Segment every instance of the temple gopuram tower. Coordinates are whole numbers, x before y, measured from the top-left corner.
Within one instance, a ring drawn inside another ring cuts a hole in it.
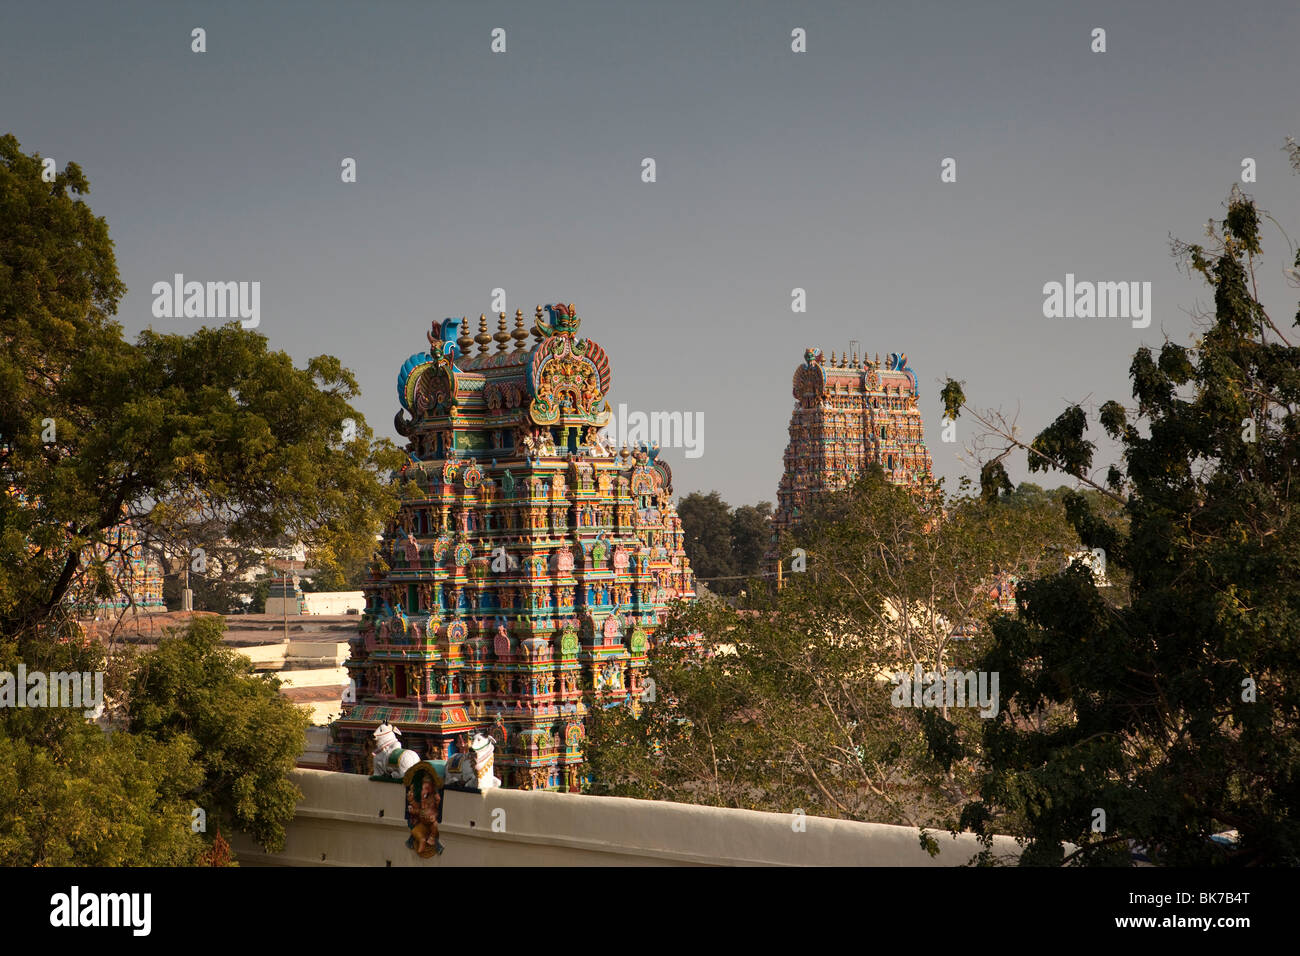
[[[95,600],[97,611],[118,610],[129,607],[155,611],[166,611],[163,595],[164,575],[162,565],[147,551],[136,527],[127,520],[106,530],[104,543],[93,548],[90,553],[94,559],[105,561],[112,579],[116,585],[116,592],[113,597]]]
[[[448,757],[460,735],[491,734],[495,743],[495,773],[510,787],[577,791],[581,782],[585,682],[599,706],[640,705],[647,650],[671,600],[694,598],[693,579],[672,497],[672,472],[653,450],[612,449],[600,431],[610,421],[608,356],[598,344],[577,334],[580,322],[572,304],[537,307],[531,338],[520,311],[510,332],[503,312],[492,335],[483,316],[474,336],[463,319],[445,319],[427,335],[430,350],[412,355],[399,370],[396,430],[409,441],[401,480],[415,485],[382,538],[378,561],[366,586],[366,609],[347,666],[356,693],[332,728],[329,765],[337,770],[370,774],[371,734],[381,721],[398,726],[403,744],[429,761]]]
[[[846,353],[837,363],[833,352],[828,363],[820,349],[809,348],[793,377],[793,394],[797,403],[789,423],[789,441],[784,456],[784,471],[778,490],[773,526],[775,536],[797,524],[806,505],[819,493],[847,487],[870,465],[880,465],[891,482],[920,490],[932,481],[932,461],[924,442],[922,419],[917,400],[917,379],[904,354],[892,353],[882,365],[878,353],[875,360]]]

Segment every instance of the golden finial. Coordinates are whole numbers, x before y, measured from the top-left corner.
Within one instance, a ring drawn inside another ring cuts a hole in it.
[[[461,334],[457,337],[457,343],[458,349],[461,356],[468,357],[469,351],[474,343],[467,317],[462,317],[460,324]]]
[[[835,350],[832,350],[830,362],[830,365],[832,368],[836,366],[836,354]]]
[[[517,309],[515,317],[515,329],[511,334],[515,341],[515,351],[526,349],[526,342],[528,338],[528,332],[524,329],[523,318],[523,314],[521,309]]]
[[[546,335],[542,330],[543,325],[545,324],[543,314],[543,308],[540,304],[536,306],[535,315],[535,324],[532,330],[532,334],[536,341],[540,343]]]
[[[487,331],[487,324],[485,314],[481,314],[480,318],[479,333],[474,339],[478,344],[478,351],[479,355],[483,355],[488,352],[488,348],[492,340],[492,336]]]
[[[510,334],[507,330],[506,317],[506,313],[503,311],[499,313],[498,326],[498,330],[493,337],[497,344],[497,352],[504,351],[511,340]]]

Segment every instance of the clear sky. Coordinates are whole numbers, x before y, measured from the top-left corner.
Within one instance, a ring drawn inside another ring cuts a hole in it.
[[[154,319],[152,284],[172,279],[261,282],[260,332],[300,361],[323,351],[341,356],[363,385],[360,409],[380,434],[392,436],[396,372],[436,318],[490,312],[492,289],[505,288],[509,313],[551,301],[576,302],[583,327],[612,357],[612,405],[704,415],[702,456],[667,450],[678,493],[716,489],[733,504],[775,499],[791,407],[790,378],[806,347],[906,353],[920,380],[928,443],[940,476],[967,474],[959,444],[941,442],[939,378],[961,377],[973,403],[1015,411],[1031,436],[1071,401],[1129,399],[1127,368],[1137,345],[1189,340],[1208,289],[1180,274],[1168,253],[1169,234],[1195,240],[1253,157],[1259,182],[1243,186],[1300,241],[1300,185],[1281,148],[1287,134],[1300,137],[1300,3],[1244,1],[945,3],[721,2],[590,3],[9,3],[0,20],[0,132],[13,132],[26,151],[81,164],[91,183],[90,205],[107,218],[128,293],[117,316],[127,330],[193,331],[200,319]],[[1140,330],[1124,319],[1045,319],[1043,286],[1070,273],[1080,280],[1151,282],[1152,324]],[[1268,226],[1263,293],[1283,318],[1294,314],[1296,293],[1282,279],[1286,242]],[[791,289],[806,289],[807,313],[791,313]],[[939,181],[943,158],[956,159],[956,183]],[[793,28],[806,29],[807,53],[791,52]],[[357,160],[357,183],[342,183],[343,158]],[[655,158],[657,182],[642,183],[643,158]],[[193,28],[206,30],[206,53],[191,51]],[[1106,53],[1091,52],[1095,27],[1106,29]],[[492,53],[492,29],[505,29],[506,52]]]

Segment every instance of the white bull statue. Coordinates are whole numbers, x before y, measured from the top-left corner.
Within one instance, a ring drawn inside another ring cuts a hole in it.
[[[446,779],[448,784],[475,787],[480,791],[501,786],[501,780],[493,775],[494,751],[495,744],[491,737],[483,734],[476,734],[468,741],[468,750],[454,755],[446,763]]]
[[[384,722],[377,727],[373,735],[376,747],[373,757],[373,776],[401,780],[408,769],[420,762],[421,758],[416,752],[402,747],[399,739],[401,732],[397,727]]]

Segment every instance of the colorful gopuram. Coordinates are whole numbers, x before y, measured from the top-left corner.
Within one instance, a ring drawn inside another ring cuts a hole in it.
[[[917,398],[917,379],[904,354],[892,353],[884,362],[846,353],[837,363],[834,352],[828,362],[819,348],[809,348],[793,377],[793,394],[797,404],[791,416],[773,528],[776,536],[798,522],[803,508],[818,494],[848,486],[870,465],[880,465],[891,482],[922,490],[932,479],[932,461],[924,442],[923,424]]]
[[[73,584],[66,598],[67,602],[77,607],[78,613],[119,610],[125,608],[148,611],[165,611],[163,595],[163,567],[148,551],[136,527],[127,516],[127,508],[121,507],[122,520],[106,529],[102,538],[82,553],[81,571],[87,571],[90,564],[102,564],[112,588],[112,595],[101,598],[94,593],[93,582],[84,579]],[[0,489],[18,508],[29,509],[33,507],[31,499],[13,479],[4,482]],[[0,453],[11,448],[0,435]],[[28,543],[29,552],[36,551],[36,544]]]
[[[108,529],[105,533],[106,541],[92,550],[92,559],[104,562],[115,589],[115,596],[96,600],[98,610],[111,610],[129,607],[150,611],[165,611],[163,595],[163,568],[145,547],[136,528],[127,520]]]
[[[463,319],[445,319],[427,335],[430,350],[412,355],[399,370],[396,430],[407,439],[401,511],[386,530],[366,591],[366,610],[347,665],[352,684],[328,749],[332,769],[369,774],[375,726],[386,722],[401,731],[401,744],[428,761],[446,759],[479,732],[492,736],[496,771],[507,787],[575,791],[580,787],[586,686],[597,706],[640,706],[647,650],[671,600],[694,597],[693,579],[672,497],[672,474],[655,449],[612,449],[600,431],[609,421],[610,360],[599,344],[578,336],[580,320],[572,305],[538,306],[530,337],[520,311],[510,332],[503,312],[492,335],[483,316],[474,336]]]

